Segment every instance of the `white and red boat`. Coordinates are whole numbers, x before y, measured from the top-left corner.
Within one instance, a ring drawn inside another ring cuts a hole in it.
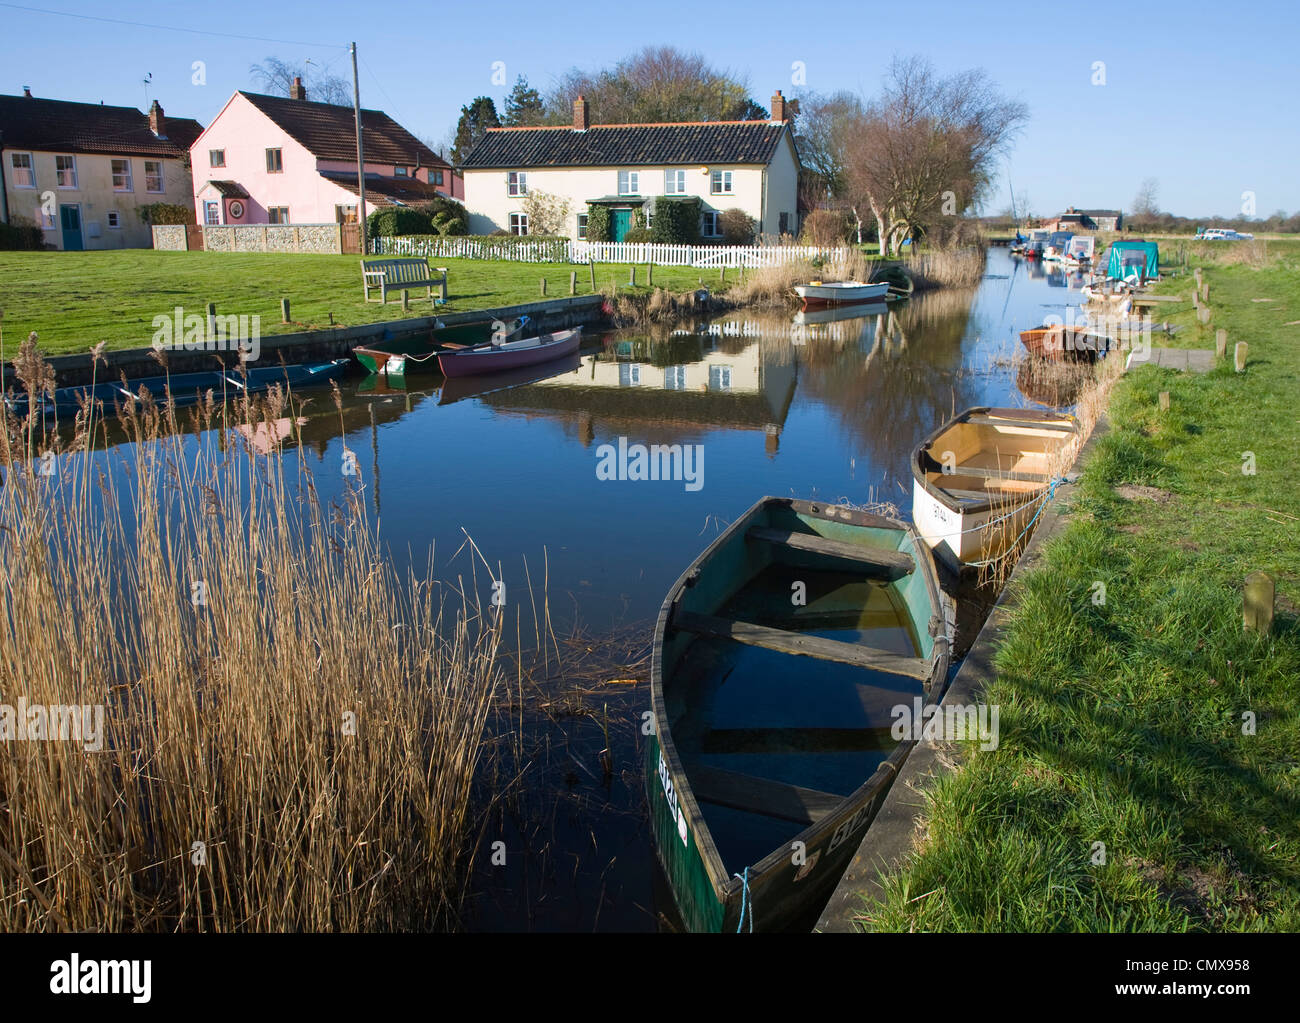
[[[816,306],[870,302],[882,300],[888,293],[891,284],[887,281],[873,284],[857,281],[827,283],[815,282],[804,285],[797,285],[794,290],[803,301],[805,308]]]

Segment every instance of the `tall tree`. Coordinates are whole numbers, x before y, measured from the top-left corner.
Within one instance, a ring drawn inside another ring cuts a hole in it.
[[[451,162],[455,165],[459,165],[472,149],[482,138],[489,128],[500,127],[501,123],[493,100],[486,96],[478,96],[469,104],[462,107],[451,152]]]
[[[1132,214],[1139,218],[1148,219],[1159,215],[1158,198],[1158,180],[1153,177],[1148,177],[1142,183],[1133,201]]]
[[[520,74],[505,101],[504,108],[504,125],[511,127],[525,127],[544,124],[545,106],[540,93],[529,85],[526,78]]]
[[[646,47],[607,69],[591,73],[573,69],[561,76],[554,88],[545,96],[546,123],[563,124],[571,122],[573,101],[581,94],[590,104],[593,123],[641,123],[765,119],[769,112],[751,98],[747,81],[741,76],[713,67],[701,54],[684,52],[672,47]]]
[[[301,78],[309,100],[343,106],[353,106],[353,93],[351,84],[341,77],[327,74],[310,75],[307,63],[294,64],[274,56],[267,56],[263,63],[250,65],[250,75],[267,94],[288,97],[294,78]]]

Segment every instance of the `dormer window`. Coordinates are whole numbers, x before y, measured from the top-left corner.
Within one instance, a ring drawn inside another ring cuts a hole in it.
[[[394,170],[395,177],[408,177],[408,168],[405,166],[396,166]]]

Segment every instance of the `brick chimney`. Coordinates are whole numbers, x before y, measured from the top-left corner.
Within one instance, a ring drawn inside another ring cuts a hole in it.
[[[586,131],[589,127],[589,105],[582,95],[579,95],[573,105],[573,124],[574,130],[581,131]]]
[[[289,94],[291,99],[300,100],[306,100],[307,96],[306,90],[303,84],[300,76],[295,76],[292,83]]]
[[[156,99],[152,101],[149,111],[149,123],[152,133],[159,138],[166,138],[165,125],[165,119],[163,109]]]
[[[786,109],[786,101],[781,92],[778,88],[771,98],[771,104],[770,121],[783,122],[787,120]]]
[[[32,98],[30,86],[24,86],[24,98]]]

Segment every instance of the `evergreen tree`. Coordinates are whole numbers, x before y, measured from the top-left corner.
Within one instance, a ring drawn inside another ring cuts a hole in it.
[[[485,96],[478,96],[468,105],[462,107],[451,152],[452,165],[459,165],[483,136],[489,128],[500,127],[501,123],[492,98]]]
[[[506,99],[504,107],[505,112],[504,125],[511,127],[523,127],[541,125],[544,119],[544,103],[539,91],[530,87],[525,77],[520,75]]]

